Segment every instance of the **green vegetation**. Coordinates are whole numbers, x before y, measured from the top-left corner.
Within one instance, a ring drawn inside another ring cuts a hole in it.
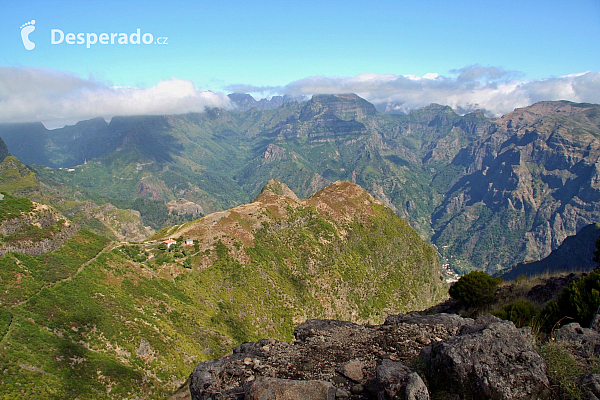
[[[574,213],[557,211],[563,221],[594,221],[590,198],[578,191],[594,190],[586,182],[598,152],[587,150],[600,134],[596,118],[599,106],[558,102],[547,104],[549,110],[569,106],[569,114],[537,110],[527,115],[540,115],[533,120],[521,118],[519,124],[489,120],[481,111],[460,116],[449,107],[433,104],[405,115],[378,114],[370,104],[361,99],[332,95],[316,96],[312,101],[286,103],[274,110],[229,111],[213,109],[203,113],[171,116],[118,117],[109,124],[100,119],[50,131],[39,124],[0,127],[7,144],[37,173],[37,177],[24,166],[0,170],[0,190],[26,192],[40,189],[37,181],[63,185],[81,198],[90,199],[101,205],[108,201],[120,208],[130,208],[134,202],[144,221],[155,229],[188,221],[193,216],[169,215],[163,203],[183,197],[198,204],[208,213],[224,210],[255,198],[266,181],[274,177],[286,182],[302,198],[337,180],[354,180],[411,222],[422,236],[436,245],[442,256],[461,274],[478,268],[495,275],[520,262],[542,259],[556,243],[547,243],[546,237],[559,238],[572,233],[571,223],[549,225],[551,236],[538,234],[546,229],[547,217],[577,198],[587,206],[574,208]],[[546,140],[551,133],[572,144],[563,164],[554,164],[557,149]],[[573,168],[571,152],[583,155],[585,168]],[[82,226],[102,231],[96,222],[77,221]],[[3,163],[17,159],[9,155]],[[528,146],[529,138],[537,144]],[[507,118],[520,118],[518,113]]]
[[[462,277],[450,287],[449,292],[450,296],[469,307],[482,307],[491,304],[495,299],[495,293],[498,286],[503,280],[500,278],[494,278],[482,271],[472,271]]]
[[[81,265],[95,255],[108,243],[107,239],[98,236],[88,231],[82,230],[58,249],[52,252],[37,256],[31,256],[24,254],[10,253],[0,258],[0,301],[2,305],[13,305],[26,300],[45,286],[67,278],[76,272]]]
[[[569,322],[578,322],[583,326],[588,326],[596,313],[600,304],[600,270],[595,270],[568,285],[559,295],[557,302],[549,302],[547,306],[542,310],[542,314],[545,321],[546,329],[551,329],[561,320],[566,317]]]
[[[40,188],[35,174],[21,163],[18,159],[12,156],[7,156],[0,164],[0,191],[12,194],[22,193],[28,195],[34,193]]]
[[[169,212],[164,201],[154,200],[144,197],[139,197],[133,202],[133,206],[132,208],[140,212],[144,224],[148,225],[157,230],[163,227],[167,221]]]
[[[31,211],[34,207],[32,203],[29,199],[23,198],[17,198],[10,195],[6,193],[2,193],[4,196],[2,200],[0,200],[0,222],[19,216],[23,213],[27,213]]]
[[[518,327],[531,326],[533,321],[538,315],[540,310],[536,306],[530,302],[525,300],[519,300],[514,302],[504,305],[501,310],[490,312],[494,315],[502,319],[511,321]]]

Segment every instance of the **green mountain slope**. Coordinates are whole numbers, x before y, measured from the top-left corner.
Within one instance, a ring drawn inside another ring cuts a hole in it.
[[[50,206],[82,227],[114,240],[142,240],[155,231],[151,228],[144,226],[139,212],[129,209],[119,209],[108,202],[112,201],[126,208],[129,204],[104,197],[46,179],[40,180],[37,175],[13,156],[7,156],[0,164],[0,192],[13,195],[20,198],[30,199],[46,206]],[[0,145],[4,142],[0,138]]]
[[[161,250],[156,242],[122,246],[82,230],[62,247],[46,255],[33,257],[11,253],[1,258],[2,285],[6,285],[0,309],[0,362],[3,366],[1,398],[29,397],[46,398],[165,398],[182,384],[197,363],[224,354],[235,344],[267,336],[290,341],[295,324],[307,318],[337,317],[358,321],[380,321],[390,312],[406,311],[433,303],[446,295],[435,250],[421,240],[415,230],[358,186],[343,181],[328,187],[305,200],[300,200],[283,184],[272,180],[254,202],[159,232],[154,238],[186,236],[195,239],[195,245],[176,244],[170,251]],[[54,271],[46,271],[44,265],[55,265]]]

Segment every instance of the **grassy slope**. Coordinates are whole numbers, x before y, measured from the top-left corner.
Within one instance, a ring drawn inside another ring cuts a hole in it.
[[[291,340],[294,325],[307,318],[336,317],[359,321],[380,321],[388,313],[416,308],[444,296],[444,290],[439,277],[439,265],[433,248],[423,243],[413,229],[382,205],[371,204],[372,216],[340,222],[338,218],[321,213],[310,204],[305,207],[290,206],[285,215],[272,206],[265,210],[270,222],[255,230],[253,246],[222,235],[209,248],[189,257],[193,268],[187,270],[173,254],[152,250],[158,257],[146,263],[134,262],[125,250],[90,232],[82,231],[61,248],[43,256],[33,257],[9,254],[0,263],[3,301],[0,313],[0,363],[2,367],[0,398],[30,397],[47,398],[164,398],[182,383],[196,363],[225,354],[235,344],[264,337]],[[327,209],[334,213],[346,206],[362,206],[358,197],[353,205],[330,201]],[[244,225],[244,217],[233,213],[231,218]],[[249,258],[241,262],[238,256],[243,249]],[[315,204],[324,201],[322,197],[311,200]],[[210,260],[210,266],[204,267],[203,260]]]

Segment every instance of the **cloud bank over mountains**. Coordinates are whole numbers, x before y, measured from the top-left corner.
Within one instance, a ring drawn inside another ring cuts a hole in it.
[[[423,76],[365,73],[352,77],[337,77],[315,76],[298,80],[283,86],[267,86],[261,87],[242,84],[225,86],[226,92],[246,92],[258,97],[268,97],[273,95],[310,96],[314,94],[324,94],[355,93],[376,105],[379,110],[391,112],[406,112],[433,103],[448,105],[460,113],[481,109],[489,115],[498,116],[542,100],[568,100],[578,102],[600,103],[600,72],[591,71],[537,80],[524,80],[519,73],[496,67],[485,67],[475,65],[450,71],[449,77],[430,72]],[[225,93],[199,90],[191,81],[174,78],[162,81],[152,88],[111,86],[93,79],[84,79],[68,72],[41,68],[0,66],[0,122],[25,122],[42,121],[49,127],[56,127],[99,116],[107,118],[117,115],[179,114],[204,111],[205,107],[231,108],[232,104]]]
[[[207,107],[229,108],[231,104],[226,94],[197,90],[193,82],[174,78],[162,81],[150,88],[109,86],[91,79],[83,79],[67,72],[38,68],[0,67],[0,122],[28,122],[41,121],[48,127],[57,127],[82,120],[100,116],[110,118],[116,115],[141,115],[182,114],[192,112],[202,112]]]
[[[319,76],[302,79],[281,87],[257,87],[245,85],[233,85],[226,88],[232,91],[242,91],[254,93],[285,94],[295,96],[321,94],[355,93],[376,105],[379,110],[405,112],[434,103],[448,105],[461,114],[481,109],[491,116],[500,116],[517,108],[527,106],[539,101],[548,100],[568,100],[576,102],[600,103],[600,72],[587,72],[532,81],[522,80],[519,73],[508,71],[495,67],[483,67],[476,65],[452,71],[453,76],[443,76],[433,73],[422,76],[366,73],[351,77],[329,77]]]

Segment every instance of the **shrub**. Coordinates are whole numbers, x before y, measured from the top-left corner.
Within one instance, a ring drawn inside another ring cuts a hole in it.
[[[503,280],[500,278],[494,278],[482,271],[472,271],[462,277],[450,287],[449,292],[451,297],[470,307],[491,304],[495,299],[495,293],[498,286]]]
[[[538,313],[538,308],[530,302],[525,300],[519,300],[514,302],[504,305],[501,310],[493,311],[492,314],[502,319],[511,321],[519,328],[527,325],[531,325],[531,322]]]
[[[566,287],[559,293],[557,302],[549,302],[544,309],[542,313],[546,320],[546,329],[550,328],[558,321],[566,316],[569,322],[577,321],[581,326],[588,326],[596,313],[600,304],[600,270],[595,270],[573,282]]]

